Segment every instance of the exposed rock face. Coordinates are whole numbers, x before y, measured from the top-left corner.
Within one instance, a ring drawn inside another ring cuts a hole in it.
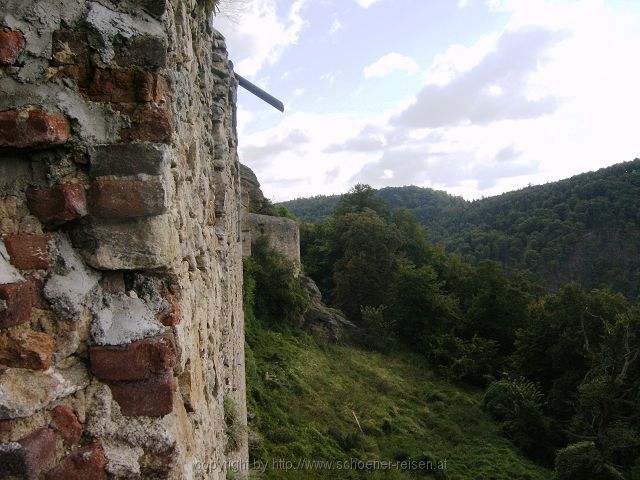
[[[360,329],[357,326],[345,318],[343,314],[338,310],[327,307],[323,302],[321,293],[314,281],[310,278],[301,274],[298,280],[309,296],[310,305],[302,315],[301,320],[301,326],[313,334],[327,339],[333,341],[339,341],[344,339],[345,333],[356,335]]]
[[[7,0],[0,14],[0,303],[0,475],[56,478],[225,479],[228,465],[247,469],[247,437],[240,435],[236,450],[226,449],[223,398],[234,398],[241,423],[246,422],[240,221],[241,184],[237,148],[235,109],[237,83],[228,59],[223,38],[212,28],[196,0]]]

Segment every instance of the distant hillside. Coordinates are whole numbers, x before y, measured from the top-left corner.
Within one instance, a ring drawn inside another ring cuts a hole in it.
[[[442,243],[448,250],[476,260],[488,258],[503,263],[508,269],[527,271],[553,289],[571,281],[578,281],[588,288],[608,286],[633,298],[637,296],[640,283],[640,170],[640,158],[557,182],[531,187],[497,196],[471,202],[435,190],[413,186],[381,189],[378,194],[386,200],[391,208],[405,207],[411,210],[419,221],[425,226],[432,241]],[[321,196],[308,199],[299,199],[282,203],[304,222],[321,222],[331,214],[340,196]]]

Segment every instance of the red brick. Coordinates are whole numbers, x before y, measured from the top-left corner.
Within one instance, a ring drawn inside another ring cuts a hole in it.
[[[39,187],[29,187],[26,192],[27,203],[32,213],[40,220],[45,223],[57,225],[79,218],[87,214],[87,202],[85,190],[83,186],[78,184],[61,184],[49,188]]]
[[[165,293],[165,299],[169,302],[169,306],[160,312],[156,315],[156,319],[166,326],[174,326],[179,324],[181,320],[181,311],[178,302],[175,297],[172,293]]]
[[[114,107],[129,118],[131,122],[131,126],[121,130],[120,135],[122,141],[130,142],[135,141],[146,141],[154,143],[170,144],[172,136],[172,126],[169,113],[165,108],[148,105],[139,106],[127,104],[125,104]]]
[[[34,299],[34,293],[32,285],[28,282],[19,282],[16,283],[0,285],[0,322],[0,328],[5,328],[27,322],[30,316]]]
[[[47,269],[52,265],[49,253],[49,242],[53,241],[52,235],[46,234],[17,234],[4,237],[4,242],[12,264],[19,269]]]
[[[50,429],[46,427],[42,427],[7,447],[0,449],[0,477],[4,476],[13,475],[20,476],[29,480],[33,480],[37,479],[40,473],[48,468],[55,458],[56,454],[56,440],[55,433]]]
[[[89,56],[89,50],[87,36],[86,32],[81,32],[63,29],[53,32],[52,45],[52,57],[54,65],[58,65],[83,64],[88,62]]]
[[[38,107],[28,106],[0,112],[0,148],[15,148],[20,149],[49,147],[66,143],[69,138],[71,130],[70,124],[65,115],[49,113]]]
[[[149,379],[135,382],[115,382],[109,384],[113,397],[119,405],[123,415],[130,416],[163,416],[172,412],[175,385],[175,381],[171,369],[162,374]]]
[[[25,46],[25,40],[24,36],[21,32],[12,30],[7,28],[2,28],[0,31],[0,65],[10,65],[14,64]]]
[[[79,421],[71,408],[65,405],[58,405],[51,410],[52,418],[50,424],[51,427],[59,432],[63,439],[64,444],[68,446],[72,445],[80,440],[83,432],[82,424]]]
[[[58,466],[49,472],[46,476],[47,480],[102,480],[107,478],[105,468],[107,461],[103,448],[100,444],[94,444],[77,450],[63,458]]]
[[[148,379],[167,370],[173,368],[177,360],[175,342],[172,333],[133,342],[123,346],[92,346],[89,350],[92,373],[102,380],[125,381]]]
[[[49,368],[51,364],[53,352],[55,348],[55,343],[52,337],[42,332],[38,332],[28,329],[14,329],[0,333],[0,364],[14,368],[22,368],[34,370],[45,370]]]
[[[159,215],[166,212],[164,187],[160,179],[153,177],[148,180],[125,178],[112,179],[100,178],[95,181],[91,193],[91,209],[93,215],[103,218],[133,218]]]

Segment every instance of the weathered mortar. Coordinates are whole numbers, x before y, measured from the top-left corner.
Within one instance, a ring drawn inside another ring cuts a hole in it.
[[[246,422],[241,244],[239,236],[240,184],[235,125],[236,81],[229,64],[222,37],[213,30],[194,0],[149,1],[7,0],[0,11],[0,283],[0,476],[67,478],[127,478],[224,479],[227,465],[247,466],[246,434],[231,452],[226,445],[223,404],[226,396],[234,400],[241,420]]]

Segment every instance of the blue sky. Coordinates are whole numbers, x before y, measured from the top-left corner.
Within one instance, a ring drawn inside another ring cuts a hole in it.
[[[368,183],[375,187],[413,185],[437,188],[472,199],[558,179],[640,156],[640,134],[636,115],[640,110],[640,1],[634,0],[227,0],[213,24],[225,35],[235,70],[286,103],[284,115],[241,89],[239,96],[240,159],[257,173],[266,196],[276,201],[311,195],[343,193],[356,183]]]

